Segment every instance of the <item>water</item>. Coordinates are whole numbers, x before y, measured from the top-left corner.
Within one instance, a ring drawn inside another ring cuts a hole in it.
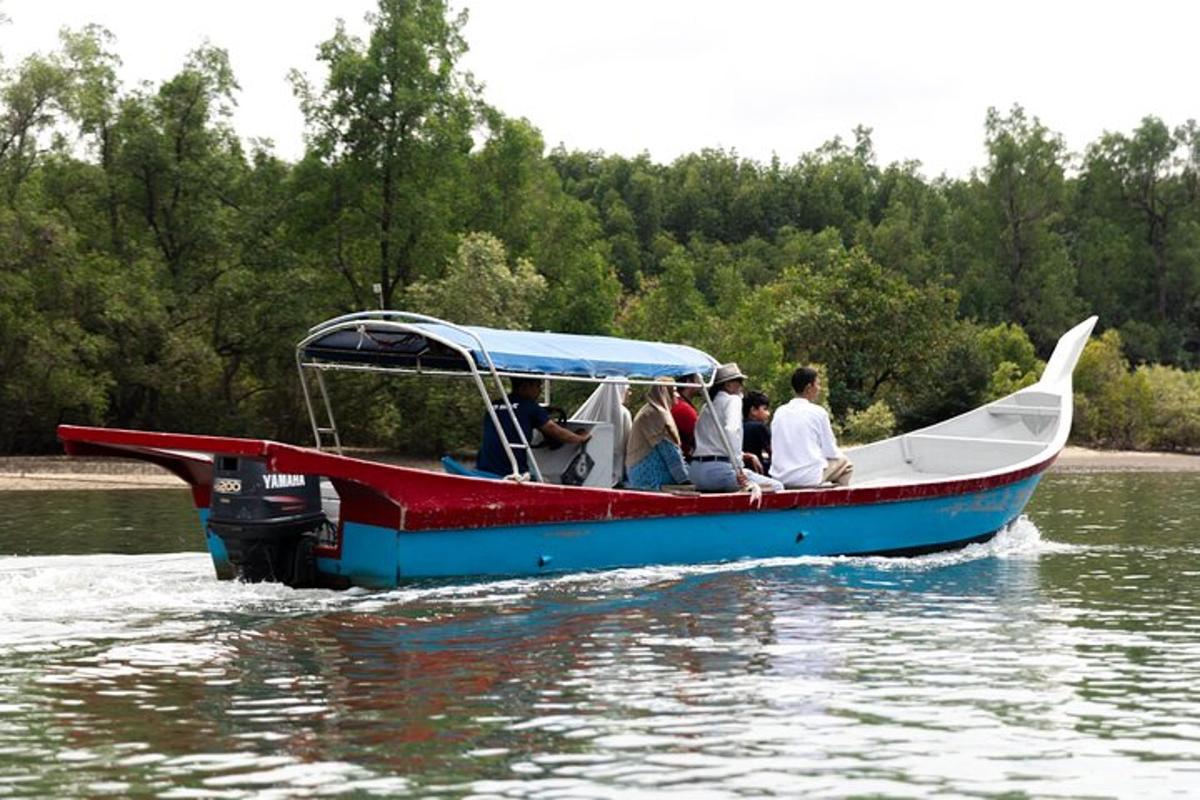
[[[1024,518],[990,544],[917,559],[794,559],[721,566],[640,569],[539,579],[414,585],[386,593],[305,591],[215,582],[207,556],[187,551],[200,541],[186,492],[0,494],[0,558],[0,796],[153,796],[173,798],[437,796],[538,797],[974,796],[1159,797],[1200,795],[1200,550],[1193,521],[1200,510],[1200,476],[1131,474],[1048,475]]]

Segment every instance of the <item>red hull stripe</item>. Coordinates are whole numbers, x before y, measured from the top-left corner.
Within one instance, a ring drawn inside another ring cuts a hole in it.
[[[812,489],[763,494],[760,509],[753,508],[745,493],[681,496],[659,493],[570,487],[469,478],[368,461],[271,441],[71,426],[60,426],[58,433],[69,454],[132,457],[161,465],[190,483],[198,507],[207,507],[212,476],[210,454],[262,458],[272,472],[321,475],[330,478],[340,494],[343,520],[408,531],[467,529],[549,523],[576,522],[875,504],[973,493],[1013,483],[1046,470],[1057,455],[1025,468],[991,476],[895,486]]]

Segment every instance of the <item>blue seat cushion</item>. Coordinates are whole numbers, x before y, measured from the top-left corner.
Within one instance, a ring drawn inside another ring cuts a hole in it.
[[[468,467],[455,459],[448,455],[444,455],[440,461],[445,471],[449,474],[461,476],[491,479],[500,480],[502,476],[489,472]]]

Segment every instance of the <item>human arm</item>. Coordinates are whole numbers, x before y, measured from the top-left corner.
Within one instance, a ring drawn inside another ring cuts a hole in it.
[[[691,482],[686,462],[684,461],[681,449],[671,441],[662,440],[653,449],[667,469],[675,483],[684,483]]]
[[[714,400],[715,410],[720,424],[724,431],[724,436],[735,454],[741,452],[743,448],[743,424],[740,397],[726,392],[721,392]]]
[[[742,456],[744,466],[760,474],[764,474],[763,466],[758,456],[753,453],[743,451]]]
[[[832,460],[840,458],[844,455],[837,445],[828,413],[823,413],[821,418],[819,435],[820,447],[823,456],[827,459]]]
[[[539,429],[545,436],[567,444],[579,444],[588,441],[591,437],[591,432],[578,432],[572,431],[550,420],[541,425]]]

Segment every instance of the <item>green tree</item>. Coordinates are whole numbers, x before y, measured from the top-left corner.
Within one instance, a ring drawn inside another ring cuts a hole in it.
[[[356,307],[367,306],[372,284],[379,283],[383,305],[390,306],[398,290],[420,275],[436,271],[453,249],[457,215],[456,190],[462,185],[479,108],[478,92],[469,76],[456,67],[467,46],[461,35],[466,13],[450,18],[444,0],[380,0],[377,11],[366,18],[373,29],[366,43],[348,34],[340,21],[334,36],[319,47],[318,58],[329,68],[325,86],[318,91],[300,72],[292,72],[292,81],[310,130],[310,158],[325,165],[338,189],[332,196],[316,198],[316,222],[334,228],[338,249],[324,256],[336,264]]]
[[[873,404],[886,389],[896,390],[934,379],[927,367],[943,344],[947,330],[953,321],[957,298],[954,292],[936,287],[915,288],[900,275],[884,270],[860,248],[853,248],[821,272],[801,268],[789,271],[772,289],[777,317],[774,327],[783,344],[786,357],[799,363],[822,362],[829,368],[831,405],[837,416],[843,416],[848,408],[861,409]]]
[[[30,176],[44,151],[40,135],[50,129],[69,93],[70,75],[58,58],[34,54],[25,59],[16,71],[0,70],[0,186],[9,205],[16,205],[21,187]]]
[[[980,331],[977,337],[978,350],[983,354],[991,371],[986,399],[997,399],[1037,382],[1045,365],[1037,356],[1034,346],[1025,331],[1018,325],[1010,323],[997,325]]]
[[[1121,327],[1128,322],[1155,323],[1158,334],[1147,337],[1142,329],[1129,331],[1146,358],[1185,359],[1181,349],[1190,341],[1192,347],[1200,346],[1200,338],[1188,323],[1200,301],[1200,193],[1196,176],[1200,173],[1200,130],[1193,121],[1171,130],[1161,119],[1146,116],[1132,134],[1107,133],[1087,150],[1082,177],[1080,265],[1096,273],[1087,283],[1090,294],[1096,295],[1100,305],[1112,307],[1110,323]]]
[[[545,146],[541,133],[528,120],[514,120],[494,111],[488,111],[488,137],[470,163],[473,180],[466,200],[471,205],[467,217],[467,227],[472,230],[489,232],[497,236],[513,254],[528,254],[535,230],[542,221],[545,199],[562,193],[558,176],[543,156]]]
[[[529,261],[521,259],[510,265],[503,242],[488,234],[475,233],[463,237],[456,255],[441,278],[412,284],[406,292],[406,306],[416,311],[464,324],[523,329],[530,325],[534,310],[546,290],[546,282]]]
[[[1065,145],[1060,135],[1052,132],[1035,117],[1029,120],[1021,106],[1014,106],[1006,117],[992,107],[986,116],[986,141],[990,161],[981,176],[974,178],[959,195],[959,223],[955,226],[961,244],[960,281],[964,312],[988,322],[1019,321],[1041,348],[1048,349],[1076,316],[1074,273],[1061,229],[1066,208]]]
[[[897,420],[889,405],[881,399],[864,410],[852,410],[847,414],[845,423],[842,427],[842,433],[846,444],[859,444],[877,441],[892,436],[896,428]]]
[[[1081,355],[1074,374],[1074,419],[1072,436],[1078,441],[1096,446],[1132,449],[1143,449],[1149,445],[1153,434],[1149,423],[1153,401],[1145,373],[1130,373],[1128,363],[1122,355],[1120,336],[1115,330],[1108,330],[1102,335],[1089,341]]]
[[[950,210],[942,183],[929,184],[919,175],[919,165],[915,161],[887,166],[880,177],[871,216],[861,222],[855,237],[881,265],[904,274],[913,285],[944,282],[949,278],[947,265]],[[879,222],[871,224],[877,215]]]
[[[106,410],[111,379],[104,368],[109,345],[81,324],[82,311],[97,288],[92,263],[75,258],[76,236],[67,217],[47,207],[47,187],[42,164],[64,145],[61,135],[48,136],[68,103],[73,78],[59,56],[32,55],[13,70],[0,70],[0,183],[5,201],[0,207],[0,375],[0,452],[37,451],[54,445],[54,425],[70,419],[98,421]]]
[[[854,145],[849,147],[839,136],[824,144],[814,152],[801,157],[792,177],[800,193],[795,225],[811,231],[817,231],[832,227],[838,229],[845,244],[850,245],[859,222],[868,218],[875,199],[880,173],[876,164],[870,128],[859,126],[854,129]]]
[[[119,176],[116,164],[117,154],[120,145],[118,128],[120,84],[116,73],[122,61],[110,48],[114,43],[112,33],[96,25],[89,25],[78,31],[64,30],[59,34],[73,81],[66,102],[67,114],[74,119],[100,170],[99,180],[95,181],[99,202],[94,203],[105,209],[100,218],[107,222],[108,249],[118,257],[125,256]],[[80,188],[76,181],[61,195],[65,199]],[[81,215],[75,219],[77,224],[91,215]]]
[[[1188,372],[1162,365],[1143,365],[1137,368],[1137,375],[1144,381],[1153,400],[1148,422],[1152,437],[1150,444],[1156,449],[1195,451],[1200,450],[1200,373]]]
[[[663,260],[664,270],[660,276],[645,283],[642,293],[630,299],[619,320],[619,333],[632,338],[673,342],[696,343],[703,339],[712,325],[709,306],[696,286],[695,262],[683,248],[675,246],[673,252]]]
[[[0,453],[43,451],[54,446],[54,428],[60,421],[100,422],[108,404],[107,391],[113,382],[106,369],[109,343],[80,325],[80,309],[93,287],[87,265],[79,265],[73,253],[71,233],[49,215],[20,214],[0,205],[0,304],[0,412]]]
[[[597,215],[593,208],[569,196],[560,193],[546,199],[542,207],[542,223],[533,234],[528,256],[547,280],[547,296],[534,315],[535,328],[565,332],[605,334],[611,332],[620,295],[620,283],[610,263],[607,246],[602,238]]]

